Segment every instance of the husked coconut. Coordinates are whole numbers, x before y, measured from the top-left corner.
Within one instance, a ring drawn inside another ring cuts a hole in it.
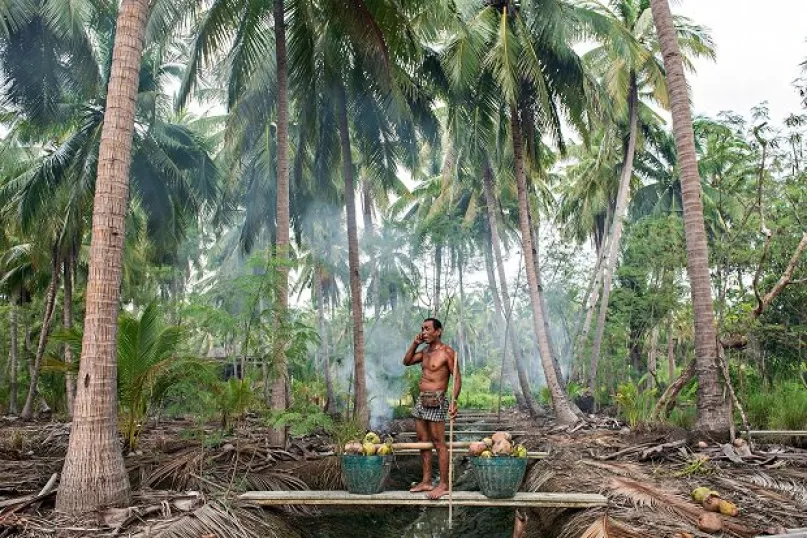
[[[348,442],[345,446],[345,453],[350,454],[358,454],[362,452],[363,448],[361,443],[357,441]]]
[[[495,432],[491,437],[492,440],[494,444],[499,441],[508,441],[508,442],[512,440],[512,435],[508,432]]]
[[[699,517],[698,524],[699,529],[710,534],[719,532],[723,530],[723,523],[721,518],[717,513],[706,512]]]
[[[512,449],[512,444],[507,440],[498,440],[500,441],[495,441],[493,446],[491,450],[493,454],[498,455],[509,455]]]
[[[472,442],[469,447],[469,451],[470,455],[474,456],[478,456],[488,448],[484,442]]]

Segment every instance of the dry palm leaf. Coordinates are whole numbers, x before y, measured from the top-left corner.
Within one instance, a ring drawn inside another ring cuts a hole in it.
[[[217,537],[240,538],[295,538],[299,535],[281,519],[268,513],[259,515],[241,507],[236,506],[231,507],[221,502],[212,502],[201,507],[193,512],[165,525],[140,534],[137,538],[195,538],[212,535]]]
[[[677,496],[661,490],[648,484],[641,483],[623,478],[612,478],[610,488],[613,495],[626,498],[638,507],[655,507],[660,508],[672,514],[684,516],[696,522],[702,510]]]
[[[172,456],[169,460],[156,467],[147,478],[144,484],[145,487],[155,487],[159,485],[165,485],[168,489],[179,490],[185,490],[195,483],[193,475],[199,473],[205,456],[203,450],[197,447],[188,449]]]
[[[605,514],[597,519],[594,523],[586,529],[580,538],[642,538],[643,534],[606,516]]]
[[[794,479],[788,480],[775,479],[768,474],[760,471],[751,475],[736,477],[741,481],[759,486],[766,489],[773,490],[787,494],[800,503],[807,504],[807,489],[803,481],[799,482]]]
[[[582,463],[587,467],[593,467],[620,476],[637,480],[649,480],[650,478],[642,469],[639,465],[631,463],[608,463],[592,460],[586,460]]]

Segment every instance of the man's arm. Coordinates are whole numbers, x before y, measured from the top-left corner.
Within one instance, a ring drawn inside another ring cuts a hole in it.
[[[417,347],[422,343],[422,338],[419,334],[413,341],[410,345],[406,352],[404,356],[403,361],[404,366],[410,366],[417,363],[422,362],[423,356],[422,352],[416,352]]]

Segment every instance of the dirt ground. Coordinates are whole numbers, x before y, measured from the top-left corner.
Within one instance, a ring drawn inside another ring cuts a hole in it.
[[[570,429],[557,427],[550,418],[537,422],[510,410],[503,416],[508,430],[524,430],[528,434],[519,438],[530,450],[550,452],[548,458],[531,462],[522,489],[530,491],[601,493],[609,498],[609,508],[588,510],[541,510],[527,512],[523,536],[536,538],[619,537],[653,537],[754,536],[781,532],[786,528],[807,527],[807,451],[775,439],[721,444],[693,437],[683,430],[632,430],[614,419],[593,416],[587,424]],[[293,439],[284,451],[266,444],[266,431],[256,420],[243,425],[234,436],[221,436],[213,425],[203,430],[189,421],[171,421],[147,428],[137,451],[124,457],[134,492],[133,507],[105,510],[72,520],[52,510],[69,432],[69,423],[27,423],[5,420],[0,431],[0,537],[154,536],[210,538],[218,536],[296,536],[295,521],[308,512],[302,509],[267,512],[238,504],[237,493],[244,490],[300,489],[338,489],[342,488],[338,459],[328,436],[322,434]],[[737,516],[718,516],[723,530],[710,534],[699,529],[706,510],[689,495],[697,487],[707,487],[740,508]],[[417,475],[417,458],[400,458],[399,470],[389,489],[401,489]],[[395,435],[413,429],[409,421],[396,421],[383,432]],[[466,459],[457,458],[458,481],[469,475]]]

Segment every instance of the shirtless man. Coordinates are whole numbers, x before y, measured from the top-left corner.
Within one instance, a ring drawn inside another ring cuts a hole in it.
[[[428,492],[429,499],[437,499],[448,494],[449,458],[448,448],[445,439],[445,421],[447,414],[453,419],[457,414],[457,402],[461,389],[461,380],[459,368],[457,368],[455,351],[449,346],[441,342],[442,325],[438,319],[430,318],[423,321],[420,333],[416,336],[406,352],[402,362],[407,366],[422,363],[422,376],[420,382],[420,396],[415,403],[412,413],[416,421],[417,442],[431,442],[438,454],[440,480],[438,486],[433,488],[431,481],[432,449],[421,450],[422,468],[422,481],[410,489],[411,492]],[[449,403],[447,392],[449,379],[453,375],[453,397]],[[423,343],[429,344],[421,351],[416,350]]]

